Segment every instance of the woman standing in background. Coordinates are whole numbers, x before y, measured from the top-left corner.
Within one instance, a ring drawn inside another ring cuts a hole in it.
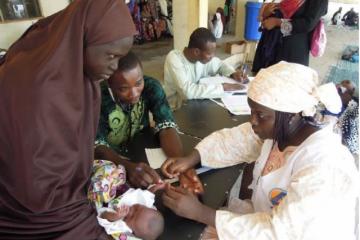
[[[262,34],[255,55],[252,71],[256,73],[262,68],[265,68],[283,60],[290,62],[302,64],[308,66],[309,64],[309,55],[311,44],[311,39],[313,31],[322,16],[327,13],[328,4],[328,0],[318,0],[314,1],[310,0],[284,0],[279,3],[265,3],[260,13],[259,19],[261,20],[262,28]]]

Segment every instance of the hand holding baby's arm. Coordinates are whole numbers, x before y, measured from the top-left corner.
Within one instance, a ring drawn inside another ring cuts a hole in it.
[[[190,169],[179,175],[179,178],[180,186],[184,188],[189,190],[191,192],[197,194],[202,194],[204,193],[204,189],[202,184],[194,168]]]
[[[192,153],[185,157],[169,158],[165,161],[161,167],[162,172],[165,176],[169,178],[173,178],[177,176],[181,173],[193,167],[198,163],[200,162],[200,156],[197,150],[194,150]]]

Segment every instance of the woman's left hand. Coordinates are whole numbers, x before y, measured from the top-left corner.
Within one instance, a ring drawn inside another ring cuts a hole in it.
[[[167,207],[171,209],[175,214],[189,219],[196,220],[199,216],[201,214],[201,210],[203,206],[199,201],[197,197],[186,189],[179,187],[174,187],[170,185],[167,185],[164,192],[162,196],[163,204]]]
[[[268,30],[271,30],[276,27],[280,27],[281,25],[281,19],[273,17],[272,17],[265,19],[262,23],[262,27]]]

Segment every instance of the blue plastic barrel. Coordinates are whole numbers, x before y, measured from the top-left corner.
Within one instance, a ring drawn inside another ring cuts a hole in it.
[[[261,32],[258,31],[260,24],[257,19],[262,3],[258,2],[247,2],[246,5],[246,15],[245,28],[245,32],[244,36],[246,40],[255,41],[259,40],[261,36]]]

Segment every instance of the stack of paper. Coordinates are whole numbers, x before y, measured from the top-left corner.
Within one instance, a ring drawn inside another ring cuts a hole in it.
[[[237,115],[250,115],[251,111],[249,106],[247,102],[247,95],[229,95],[231,96],[226,96],[222,98],[221,99],[226,109],[228,109],[232,114]]]
[[[246,93],[248,88],[247,84],[242,84],[235,80],[231,78],[222,76],[215,76],[213,77],[208,77],[200,79],[199,83],[202,84],[218,84],[227,83],[236,84],[240,84],[244,86],[244,89],[233,91],[229,91],[229,93]]]
[[[167,157],[162,149],[163,148],[155,148],[149,149],[151,148],[145,148],[145,152],[150,166],[151,168],[156,169],[160,168],[167,158]]]

